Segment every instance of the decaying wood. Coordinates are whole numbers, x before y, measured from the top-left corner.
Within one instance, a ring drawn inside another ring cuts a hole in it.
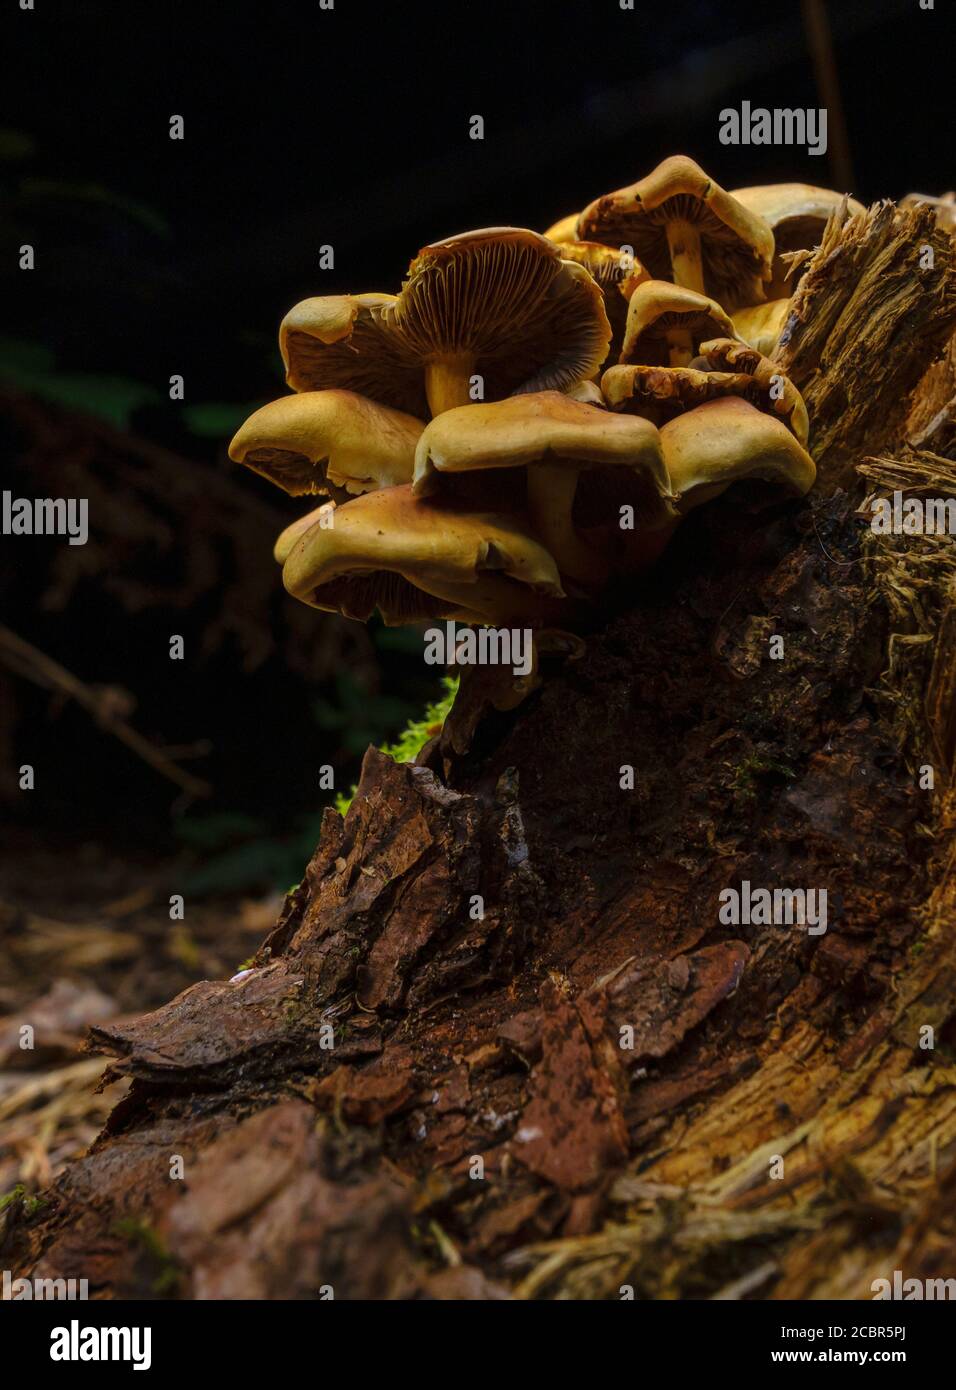
[[[902,442],[912,395],[928,366],[939,356],[956,329],[956,260],[953,241],[926,206],[902,211],[887,201],[857,215],[834,214],[796,292],[791,314],[774,357],[804,394],[812,425],[810,447],[818,465],[818,488],[822,493],[852,481],[854,466],[861,453],[892,448]]]
[[[827,461],[871,455],[854,490],[785,503],[754,487],[728,494],[690,516],[651,582],[624,595],[598,629],[513,712],[483,711],[467,679],[444,738],[402,767],[370,749],[349,815],[327,814],[317,851],[250,971],[227,982],[201,982],[143,1019],[100,1022],[91,1043],[112,1058],[106,1077],[133,1083],[88,1156],[65,1171],[41,1214],[8,1210],[4,1261],[22,1272],[88,1278],[101,1295],[312,1297],[329,1284],[337,1297],[616,1298],[623,1283],[643,1297],[870,1298],[874,1278],[951,1275],[956,1255],[951,1196],[956,1182],[956,793],[948,783],[953,695],[949,537],[876,536],[860,509],[865,491],[946,489],[948,461],[920,452],[888,453],[882,414],[854,392],[923,375],[933,337],[886,340],[886,353],[923,356],[873,377],[855,356],[849,408],[835,415],[831,362],[865,336],[874,298],[848,288],[829,319],[839,352],[813,328],[814,304],[830,304],[820,277],[804,296],[809,389]],[[827,890],[827,931],[719,919],[720,892],[744,885]],[[862,276],[901,257],[901,226],[923,238],[924,224],[879,209],[837,250]],[[183,1156],[186,1182],[170,1180],[170,1155]],[[772,660],[768,637],[783,638],[783,660]],[[901,286],[892,303],[923,301]]]

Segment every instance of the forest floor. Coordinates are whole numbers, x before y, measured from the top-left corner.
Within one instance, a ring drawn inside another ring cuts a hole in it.
[[[70,1161],[86,1151],[129,1084],[123,1080],[98,1090],[104,1061],[79,1054],[89,1024],[132,1018],[158,1006],[200,978],[228,978],[254,953],[280,908],[283,895],[255,897],[224,893],[190,905],[187,920],[170,920],[169,894],[184,875],[180,858],[157,861],[70,836],[53,843],[46,833],[6,830],[0,880],[0,1200],[20,1185],[31,1196],[50,1184]],[[21,1048],[22,1025],[32,1025],[39,1044]]]

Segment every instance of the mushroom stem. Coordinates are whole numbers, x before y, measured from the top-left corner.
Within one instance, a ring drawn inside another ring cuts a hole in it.
[[[551,554],[561,574],[585,583],[602,583],[607,577],[607,567],[602,558],[583,543],[578,536],[572,520],[572,511],[578,480],[578,469],[567,466],[536,463],[528,468],[527,496],[531,519],[541,542]]]
[[[433,417],[448,410],[474,402],[470,392],[470,381],[475,363],[473,354],[461,354],[451,357],[446,357],[427,363],[425,369],[425,386],[428,403]]]
[[[674,282],[679,285],[704,294],[704,287],[700,235],[697,227],[685,219],[676,219],[667,223],[666,229]]]
[[[667,331],[666,336],[669,363],[670,367],[685,367],[689,366],[694,356],[695,350],[691,333],[688,329],[672,328]]]

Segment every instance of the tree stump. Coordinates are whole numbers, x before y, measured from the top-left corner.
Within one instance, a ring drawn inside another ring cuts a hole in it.
[[[544,657],[542,686],[507,714],[486,708],[478,678],[466,678],[448,723],[411,766],[369,750],[348,816],[327,812],[318,848],[251,970],[229,982],[203,982],[136,1022],[94,1028],[90,1044],[134,1083],[87,1157],[69,1166],[40,1212],[7,1211],[5,1260],[23,1274],[87,1278],[98,1296],[417,1298],[618,1298],[625,1284],[639,1297],[870,1298],[874,1278],[951,1273],[956,1252],[956,803],[950,780],[953,751],[953,537],[874,535],[861,502],[867,492],[956,494],[956,464],[905,443],[914,392],[956,324],[952,244],[927,213],[882,206],[830,228],[799,289],[781,353],[807,395],[821,484],[805,503],[785,502],[757,485],[736,488],[691,516],[654,574],[615,601],[578,653]],[[762,889],[826,892],[826,931],[723,910],[733,889],[742,903]]]

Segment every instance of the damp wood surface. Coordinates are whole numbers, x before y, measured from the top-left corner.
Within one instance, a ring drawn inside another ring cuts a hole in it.
[[[628,1283],[638,1297],[871,1298],[870,1283],[900,1267],[912,1278],[947,1277],[956,1253],[956,866],[952,774],[952,557],[926,537],[874,536],[860,505],[873,492],[952,490],[951,459],[907,440],[906,420],[936,418],[947,395],[937,367],[956,317],[949,246],[938,242],[937,281],[920,280],[912,259],[936,230],[920,215],[879,208],[830,231],[798,293],[791,357],[816,433],[822,487],[797,504],[755,484],[736,489],[689,517],[651,581],[615,594],[612,609],[572,655],[544,655],[542,687],[507,714],[488,708],[480,678],[465,678],[446,728],[407,766],[370,749],[347,817],[329,811],[306,873],[241,979],[197,982],[144,1017],[105,1018],[91,1029],[87,1058],[106,1054],[106,1083],[124,1089],[87,1154],[67,1165],[35,1211],[15,1202],[3,1213],[3,1261],[20,1274],[89,1278],[96,1297],[313,1298],[330,1285],[338,1298],[617,1298]],[[827,890],[828,930],[718,920],[719,893],[743,884]],[[879,367],[865,347],[875,317],[882,323]],[[185,1181],[169,1179],[171,1155],[183,1156]],[[925,764],[935,767],[934,789],[919,786]],[[904,317],[925,332],[890,331]]]

